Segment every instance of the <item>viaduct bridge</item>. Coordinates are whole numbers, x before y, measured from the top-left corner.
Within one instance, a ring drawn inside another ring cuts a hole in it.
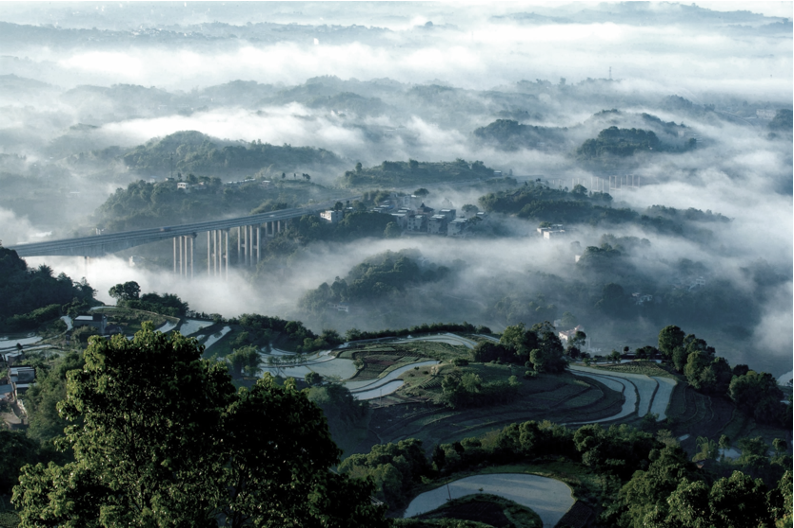
[[[122,232],[10,246],[20,257],[43,256],[81,256],[87,258],[99,257],[141,245],[173,238],[173,273],[186,277],[194,277],[194,245],[199,233],[206,233],[207,275],[228,278],[229,256],[229,231],[237,228],[237,263],[246,266],[252,266],[259,262],[261,254],[261,240],[274,236],[285,228],[288,221],[326,208],[319,205],[314,207],[286,209],[243,217]]]

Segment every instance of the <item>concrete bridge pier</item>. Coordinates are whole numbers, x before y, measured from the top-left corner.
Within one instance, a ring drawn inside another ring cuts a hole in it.
[[[239,266],[241,261],[242,249],[242,242],[241,238],[242,234],[241,226],[237,226],[237,265]]]
[[[255,225],[241,226],[237,228],[237,258],[238,266],[245,267],[251,267],[256,265],[261,259],[261,243],[262,235],[261,231],[262,225]],[[265,235],[267,235],[266,223],[265,225]]]
[[[176,275],[177,269],[177,260],[178,258],[179,275],[186,278],[193,278],[194,274],[194,240],[197,235],[194,232],[193,234],[174,237],[174,272]],[[176,250],[177,244],[179,248],[178,255]]]
[[[212,230],[207,232],[207,264],[208,276],[224,276],[228,281],[229,249],[229,234],[228,230]],[[239,236],[238,238],[238,256],[239,254]]]

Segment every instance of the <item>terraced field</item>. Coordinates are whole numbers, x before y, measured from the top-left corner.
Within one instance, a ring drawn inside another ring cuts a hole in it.
[[[454,499],[474,494],[483,493],[499,496],[530,508],[540,516],[544,527],[554,527],[574,503],[571,489],[561,481],[536,475],[516,474],[481,474],[467,477],[451,482],[446,485],[419,495],[411,501],[405,512],[404,517],[412,517],[439,507],[450,498]]]
[[[657,414],[660,421],[666,419],[672,393],[677,381],[672,378],[627,372],[620,370],[611,370],[572,365],[568,368],[574,375],[599,381],[603,383],[611,389],[620,391],[626,399],[620,411],[614,415],[593,421],[582,421],[572,422],[571,425],[612,421],[634,415],[641,418],[649,413]]]
[[[426,445],[456,441],[468,437],[484,434],[514,422],[547,419],[560,422],[579,420],[593,421],[620,413],[624,397],[597,380],[579,379],[569,374],[557,375],[541,375],[523,382],[516,399],[507,404],[454,410],[427,404],[430,392],[439,385],[444,373],[451,366],[443,366],[438,376],[406,378],[406,387],[387,399],[387,405],[374,409],[371,429],[370,446],[363,445],[356,449],[365,453],[373,443],[393,442],[408,438],[418,438]],[[510,375],[510,367],[505,365],[485,364],[476,364],[466,367],[485,379],[504,379]]]

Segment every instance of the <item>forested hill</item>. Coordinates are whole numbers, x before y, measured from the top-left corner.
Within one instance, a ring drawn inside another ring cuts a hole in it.
[[[142,145],[126,151],[112,147],[108,150],[74,156],[70,161],[76,164],[98,160],[108,161],[115,159],[142,176],[165,176],[190,173],[206,176],[219,176],[225,179],[259,175],[274,177],[287,173],[316,170],[322,168],[326,170],[342,167],[342,160],[335,154],[327,150],[309,147],[276,146],[258,141],[248,143],[240,141],[235,142],[214,138],[196,131],[182,131],[160,138],[155,138]]]
[[[508,119],[499,119],[486,126],[474,130],[474,137],[494,145],[501,149],[510,151],[522,148],[531,148],[542,149],[547,146],[558,150],[566,141],[565,128],[546,127],[521,124],[517,121]]]
[[[575,154],[581,161],[604,157],[629,157],[638,152],[678,152],[692,149],[696,143],[692,139],[694,132],[687,126],[673,122],[666,122],[653,114],[628,112],[613,109],[597,112],[581,123],[566,127],[525,124],[513,119],[498,119],[485,126],[475,129],[473,134],[476,139],[502,150],[533,149]]]
[[[62,273],[54,278],[52,269],[45,265],[35,269],[29,269],[25,261],[19,258],[15,251],[0,246],[0,321],[0,329],[14,331],[33,329],[42,323],[60,316],[66,310],[62,310],[62,305],[69,303],[90,303],[93,299],[94,291],[86,282],[78,283]]]
[[[238,184],[223,184],[217,177],[195,176],[190,173],[184,181],[190,186],[187,190],[179,189],[176,181],[146,182],[142,180],[130,184],[124,189],[120,188],[95,210],[94,219],[99,227],[113,231],[119,231],[199,221],[226,216],[241,216],[288,208],[307,203],[311,199],[328,198],[327,188],[314,184],[307,173],[300,177],[278,178],[271,182],[256,179]]]
[[[335,280],[330,286],[324,282],[317,289],[307,292],[300,302],[302,308],[313,313],[321,313],[331,305],[342,302],[351,302],[360,305],[374,305],[387,299],[391,301],[394,296],[403,293],[407,286],[436,282],[444,278],[451,272],[445,266],[426,265],[422,267],[418,264],[421,254],[415,250],[403,250],[396,253],[389,251],[371,257],[351,269],[345,278]]]
[[[385,161],[376,166],[365,168],[359,163],[353,171],[348,171],[339,179],[339,184],[345,187],[376,188],[381,187],[398,187],[407,185],[462,181],[490,178],[494,176],[494,170],[487,167],[480,161],[468,162],[459,158],[452,162],[421,162],[414,160],[404,161]]]
[[[571,189],[555,189],[541,183],[527,181],[524,186],[514,189],[487,194],[479,198],[479,203],[485,211],[513,214],[520,218],[567,225],[585,223],[593,225],[606,225],[635,224],[653,232],[684,237],[706,241],[710,236],[708,225],[714,225],[729,222],[728,218],[718,213],[706,212],[691,208],[687,211],[661,206],[652,206],[643,211],[636,211],[632,209],[612,207],[612,198],[609,194],[598,192],[590,192],[580,184]]]

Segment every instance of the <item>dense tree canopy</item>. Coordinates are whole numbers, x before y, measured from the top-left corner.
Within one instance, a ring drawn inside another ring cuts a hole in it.
[[[61,414],[74,423],[67,430],[66,442],[74,451],[74,461],[63,466],[38,464],[24,468],[13,497],[24,527],[211,526],[284,526],[301,527],[386,526],[379,508],[371,505],[369,485],[328,471],[339,462],[340,451],[331,440],[322,411],[297,390],[293,381],[280,386],[269,376],[259,381],[252,389],[236,392],[223,365],[200,360],[202,349],[193,339],[154,332],[149,324],[130,341],[120,335],[108,340],[94,337],[85,354],[85,368],[68,372],[66,400],[59,406]]]
[[[35,269],[29,269],[25,261],[20,258],[15,251],[0,246],[0,321],[0,328],[15,331],[32,329],[45,322],[56,318],[69,309],[63,306],[75,301],[79,304],[93,302],[94,291],[85,281],[75,282],[63,273],[54,278],[51,267],[42,265]]]

